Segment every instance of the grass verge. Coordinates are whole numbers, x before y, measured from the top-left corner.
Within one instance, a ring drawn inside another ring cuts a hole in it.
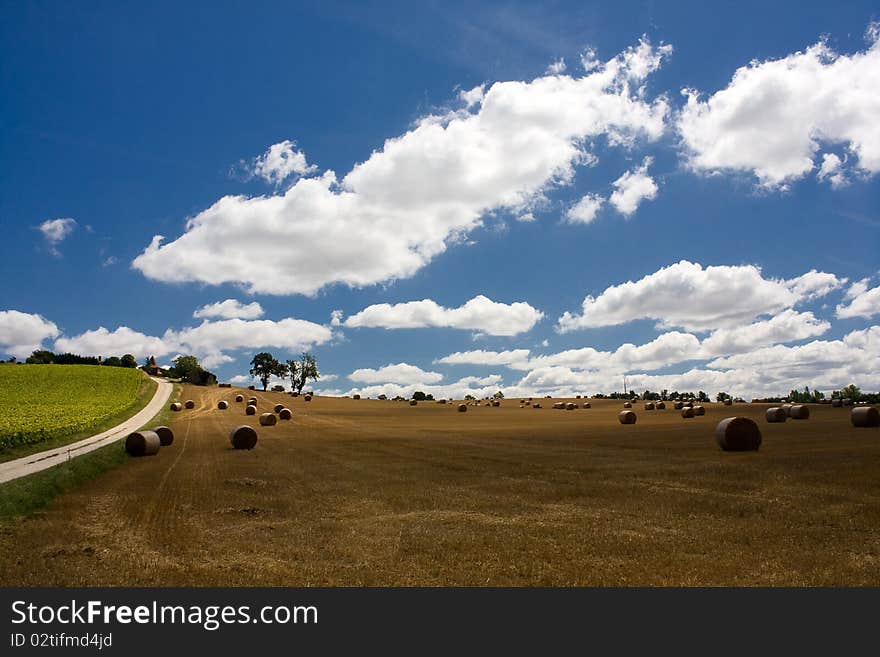
[[[159,385],[147,376],[143,376],[143,380],[139,384],[135,400],[130,406],[120,412],[106,417],[91,427],[82,431],[67,434],[33,444],[19,445],[0,450],[0,463],[9,461],[26,456],[67,445],[77,441],[103,432],[123,422],[142,410],[152,399]]]
[[[60,465],[24,477],[0,484],[0,523],[8,522],[19,516],[30,514],[46,505],[57,496],[99,476],[105,472],[125,462],[130,458],[125,451],[122,439],[111,444],[70,460]],[[154,426],[165,423],[170,415],[169,404],[180,396],[180,384],[175,384],[169,402],[143,427]],[[126,418],[122,417],[114,424],[118,424]],[[141,406],[133,412],[139,412]],[[155,389],[155,382],[150,381]],[[151,392],[148,400],[153,397]]]

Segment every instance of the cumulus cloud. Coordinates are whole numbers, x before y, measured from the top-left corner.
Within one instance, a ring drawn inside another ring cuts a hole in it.
[[[880,286],[868,289],[868,279],[866,278],[852,284],[845,294],[845,300],[850,302],[846,304],[839,304],[836,308],[836,317],[843,319],[860,317],[869,318],[880,313]]]
[[[316,165],[309,165],[304,153],[296,149],[296,142],[286,140],[270,146],[264,154],[254,159],[248,168],[249,172],[253,175],[261,178],[272,184],[279,185],[291,176],[303,176],[311,174],[317,170]]]
[[[653,200],[657,195],[658,187],[647,171],[653,159],[646,156],[641,166],[631,171],[627,171],[613,183],[615,190],[609,198],[609,202],[617,211],[626,216],[632,215],[644,200]]]
[[[880,43],[875,31],[869,35],[871,43],[865,51],[841,56],[823,42],[780,59],[754,62],[737,70],[727,87],[702,100],[698,91],[686,90],[687,102],[680,115],[678,128],[691,168],[703,172],[728,171],[751,172],[765,187],[778,187],[807,175],[815,166],[816,155],[824,143],[843,145],[864,174],[874,174],[880,171],[880,139],[876,119],[880,111]],[[823,167],[828,175],[842,176],[839,158],[823,156]]]
[[[446,308],[429,299],[395,304],[378,304],[372,305],[347,318],[342,324],[347,327],[375,327],[392,329],[434,327],[445,327],[478,331],[489,335],[510,336],[531,330],[544,314],[524,301],[507,304],[493,301],[482,295],[478,295],[457,308]]]
[[[566,212],[566,219],[568,223],[577,224],[575,223],[588,224],[594,220],[604,201],[602,196],[595,194],[586,194],[573,206]]]
[[[347,378],[353,382],[371,384],[382,383],[392,383],[404,385],[431,384],[440,382],[444,376],[440,373],[423,370],[416,366],[404,363],[390,364],[377,369],[363,368],[353,371]]]
[[[792,309],[788,309],[769,319],[744,326],[716,330],[702,342],[701,349],[705,357],[733,354],[752,350],[757,347],[779,343],[792,342],[822,335],[832,327],[829,322],[816,318],[812,312],[799,312]]]
[[[843,171],[843,166],[844,162],[835,153],[824,153],[822,163],[816,177],[819,181],[828,180],[833,188],[839,188],[846,185],[848,181]]]
[[[564,333],[577,329],[617,325],[640,319],[656,320],[660,328],[682,328],[692,331],[703,331],[745,325],[760,316],[776,314],[804,300],[815,297],[842,283],[833,275],[814,271],[790,281],[763,278],[760,268],[753,265],[727,266],[706,266],[684,260],[663,268],[639,280],[609,287],[597,297],[588,296],[584,299],[582,312],[579,316],[567,312],[559,319],[558,330]]]
[[[57,248],[60,243],[73,232],[78,223],[72,218],[57,218],[43,222],[36,227],[42,234],[47,243],[50,253],[56,256],[61,255]]]
[[[438,364],[458,365],[505,366],[512,367],[516,364],[527,363],[531,351],[527,349],[514,349],[516,350],[500,351],[474,350],[462,352],[455,352],[433,361]]]
[[[29,356],[34,350],[41,349],[44,340],[56,337],[60,332],[56,324],[37,314],[24,313],[16,310],[5,310],[0,312],[0,351],[20,359]]]
[[[178,345],[172,340],[167,340],[160,337],[147,335],[126,326],[121,326],[112,331],[101,326],[96,329],[86,331],[78,335],[70,337],[59,337],[54,344],[54,351],[59,352],[70,352],[90,356],[105,356],[131,354],[138,358],[153,356],[161,357],[176,352]]]
[[[549,65],[546,72],[550,75],[559,75],[565,72],[566,68],[566,64],[564,58],[560,57],[560,58]]]
[[[671,50],[666,46],[655,48],[645,40],[580,77],[565,75],[543,76],[529,82],[513,81],[493,83],[484,93],[466,92],[468,108],[424,117],[408,132],[387,142],[338,181],[333,171],[314,178],[302,178],[281,194],[261,197],[227,196],[187,221],[183,235],[167,243],[158,235],[132,265],[151,279],[168,282],[195,281],[216,285],[231,282],[245,286],[252,293],[313,295],[324,286],[339,283],[356,288],[410,276],[482,223],[483,215],[497,210],[519,214],[556,185],[570,183],[577,167],[595,160],[590,150],[594,138],[614,146],[631,147],[638,140],[656,140],[663,134],[669,106],[664,98],[647,99],[643,83]]]
[[[226,299],[226,300],[203,306],[194,311],[193,318],[219,318],[230,319],[234,318],[247,319],[256,319],[262,316],[264,313],[262,306],[257,302],[253,302],[248,304],[244,304],[234,299]]]

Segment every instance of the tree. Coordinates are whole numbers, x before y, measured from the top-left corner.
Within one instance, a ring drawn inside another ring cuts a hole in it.
[[[136,368],[137,364],[136,360],[132,354],[126,354],[121,357],[120,361],[122,367],[131,368]]]
[[[120,358],[116,356],[111,356],[106,359],[102,364],[106,366],[117,367],[121,367],[122,363]]]
[[[472,395],[471,394],[467,394],[464,396],[464,400],[469,401],[474,401],[476,398]]]
[[[719,402],[723,402],[731,396],[729,394],[725,392],[718,392],[716,396],[716,401]]]
[[[298,393],[301,392],[309,379],[317,381],[320,377],[317,367],[317,362],[313,355],[307,352],[301,354],[300,359],[296,365],[297,371],[294,385]]]
[[[169,372],[171,376],[192,383],[197,383],[200,379],[200,373],[202,369],[196,357],[191,355],[180,355],[172,361],[172,367]]]
[[[54,362],[55,356],[53,352],[46,350],[35,350],[26,360],[26,364],[50,364]]]
[[[504,399],[504,395],[502,391],[501,392],[500,390],[495,393],[494,392],[493,398],[498,399]]]
[[[416,401],[425,401],[426,399],[426,394],[422,391],[415,391],[412,396],[412,399]]]
[[[251,362],[252,368],[248,371],[251,376],[259,379],[265,392],[268,388],[268,384],[272,376],[283,378],[287,376],[288,370],[287,365],[281,363],[268,352],[261,352],[256,354]]]
[[[861,400],[862,394],[860,388],[854,384],[850,384],[840,390],[839,395],[842,398],[849,398],[855,402]]]
[[[297,385],[299,380],[299,365],[297,359],[291,359],[286,361],[287,366],[291,384],[291,390],[296,390],[301,393],[301,388],[297,390]]]

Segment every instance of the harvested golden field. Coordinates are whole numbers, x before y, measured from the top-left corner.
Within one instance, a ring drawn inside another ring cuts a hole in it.
[[[762,418],[767,405],[707,406],[707,415],[686,420],[675,410],[645,411],[636,403],[637,424],[625,426],[617,421],[620,402],[592,400],[593,409],[553,410],[551,400],[542,400],[543,409],[521,408],[514,399],[457,413],[455,405],[321,398],[308,402],[281,394],[186,386],[180,399],[195,399],[196,408],[173,414],[174,444],[153,457],[134,459],[61,497],[36,516],[0,525],[0,585],[69,585],[755,585],[879,585],[880,576],[880,429],[853,429],[847,409],[813,406],[810,420],[768,425]],[[760,452],[724,453],[711,435],[718,420],[735,414],[757,419],[764,439]],[[228,431],[240,423],[256,427],[260,441],[252,451],[232,450]],[[293,420],[263,428],[257,418],[280,401],[294,409]],[[238,392],[259,397],[258,415],[245,417],[244,404],[232,401]],[[231,402],[228,411],[216,409],[221,398]]]

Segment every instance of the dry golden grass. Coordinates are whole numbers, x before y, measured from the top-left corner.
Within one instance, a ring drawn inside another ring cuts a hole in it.
[[[620,402],[592,400],[593,408],[566,412],[508,404],[474,407],[462,414],[452,405],[318,398],[309,403],[277,393],[256,393],[261,411],[281,401],[293,409],[293,420],[265,428],[239,404],[217,411],[218,401],[239,391],[185,387],[181,397],[195,399],[197,408],[172,414],[175,443],[154,457],[134,459],[58,499],[40,514],[0,526],[0,585],[80,585],[879,585],[880,576],[880,429],[853,429],[847,408],[812,407],[810,420],[768,425],[763,418],[767,405],[707,405],[707,416],[684,420],[676,410],[640,412],[636,425],[619,425]],[[711,435],[718,420],[736,414],[755,418],[764,434],[758,453],[723,453]],[[256,427],[260,439],[254,451],[236,451],[229,446],[229,429],[241,423]]]

